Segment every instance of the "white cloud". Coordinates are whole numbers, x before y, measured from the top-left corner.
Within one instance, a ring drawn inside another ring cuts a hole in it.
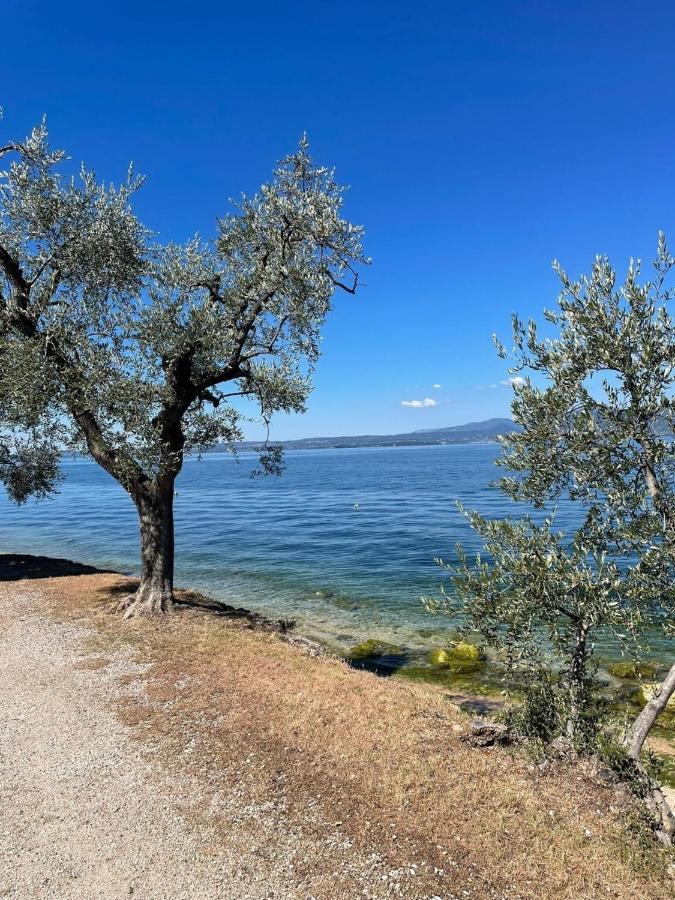
[[[486,385],[475,385],[475,389],[479,390],[490,389],[494,389],[503,386],[521,387],[526,383],[526,379],[520,376],[515,376],[502,380],[498,382]]]
[[[431,398],[427,398],[420,400],[405,400],[401,401],[401,406],[411,408],[424,408],[435,407],[439,404],[437,401]]]
[[[437,383],[435,384],[434,384],[431,386],[435,389],[441,389],[442,387],[442,385]]]

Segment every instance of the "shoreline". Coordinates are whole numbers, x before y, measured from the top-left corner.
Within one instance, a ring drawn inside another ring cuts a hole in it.
[[[492,658],[483,654],[478,664],[453,668],[439,668],[428,662],[434,647],[446,645],[453,632],[451,628],[446,629],[445,639],[433,642],[422,652],[390,643],[375,632],[348,652],[327,640],[321,640],[303,633],[295,621],[271,616],[248,608],[227,603],[190,588],[176,588],[176,608],[222,618],[259,633],[272,635],[311,657],[338,660],[356,670],[362,670],[391,681],[434,690],[466,714],[490,717],[505,706],[503,673]],[[22,578],[34,579],[76,576],[116,576],[133,582],[138,581],[133,574],[112,569],[105,569],[64,558],[27,554],[0,553],[0,582]],[[658,720],[648,743],[661,762],[663,785],[669,790],[675,789],[675,714],[666,713]],[[605,695],[613,706],[615,714],[634,717],[642,707],[641,679],[608,676],[610,680],[601,682]],[[382,646],[383,651],[354,657],[352,652],[369,643]],[[509,702],[518,702],[522,692],[513,680],[509,686]]]
[[[195,542],[182,547],[183,554],[188,560],[183,567],[177,564],[177,578],[186,588],[224,604],[244,607],[273,621],[283,618],[295,621],[297,633],[339,655],[346,656],[354,645],[370,639],[377,639],[404,646],[414,667],[424,666],[428,653],[444,646],[458,626],[452,619],[441,614],[433,616],[423,610],[420,597],[440,588],[441,580],[428,585],[399,585],[397,581],[383,581],[380,593],[372,594],[347,579],[343,582],[338,571],[323,579],[314,572],[286,570],[281,572],[259,571],[254,566],[230,572],[227,566],[220,570],[216,561],[209,559],[202,566],[190,557],[190,547],[200,547],[195,534]],[[99,540],[93,548],[81,540],[62,540],[48,533],[31,538],[19,529],[15,540],[5,538],[4,544],[16,555],[24,555],[24,546],[29,546],[31,555],[47,557],[51,550],[50,539],[54,537],[57,555],[67,561],[84,558],[91,567],[137,577],[135,564],[137,552],[133,543],[106,553],[106,545]],[[644,656],[645,661],[660,669],[669,667],[670,645],[659,631],[650,636],[651,648]],[[607,678],[608,674],[602,662],[619,663],[625,659],[612,640],[600,634],[596,646],[596,654]],[[137,541],[135,520],[129,540]]]
[[[419,684],[435,689],[465,712],[481,715],[492,714],[504,706],[504,687],[503,672],[491,656],[482,655],[480,664],[458,669],[439,668],[429,663],[429,656],[437,648],[446,646],[455,633],[451,625],[445,626],[433,637],[426,638],[422,649],[395,643],[398,636],[376,628],[362,635],[351,647],[340,646],[328,638],[317,638],[311,625],[276,617],[268,611],[262,612],[243,606],[236,606],[208,595],[201,590],[190,588],[176,588],[176,606],[239,621],[254,630],[274,634],[287,643],[297,647],[310,656],[336,659],[379,676],[406,683]],[[114,575],[135,581],[137,577],[132,573],[85,564],[65,558],[28,554],[0,553],[0,581],[21,577],[36,578],[87,575]],[[639,678],[616,678],[604,671],[604,692],[619,714],[635,716],[641,707],[638,697],[642,682]],[[666,760],[665,784],[675,788],[675,714],[659,720],[652,736],[653,743]],[[385,653],[353,659],[350,652],[367,643],[382,644]],[[511,696],[518,702],[520,694],[517,682],[510,683]],[[605,660],[605,665],[620,661],[618,657]]]
[[[175,605],[179,608],[187,608],[245,622],[253,629],[266,633],[275,633],[293,645],[304,648],[311,656],[329,656],[329,650],[319,642],[293,632],[295,625],[292,621],[281,619],[275,620],[263,614],[244,607],[236,607],[189,588],[176,588]],[[106,569],[64,558],[39,555],[0,552],[0,582],[86,575],[114,575],[137,582],[137,577],[132,573],[111,569]]]

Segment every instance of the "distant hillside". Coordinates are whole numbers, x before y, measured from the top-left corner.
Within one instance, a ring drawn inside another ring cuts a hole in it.
[[[421,430],[406,433],[389,435],[370,435],[308,438],[281,442],[286,449],[316,449],[435,445],[494,441],[498,435],[512,432],[519,429],[510,418],[493,418],[484,421],[467,423],[463,425]],[[260,441],[249,441],[239,444],[241,449],[256,449],[262,445]]]

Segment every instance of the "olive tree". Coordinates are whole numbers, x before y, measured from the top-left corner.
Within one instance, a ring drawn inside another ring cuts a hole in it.
[[[4,337],[0,395],[16,410],[41,408],[40,421],[53,446],[72,447],[89,455],[125,488],[139,512],[141,543],[141,576],[139,590],[123,602],[127,615],[170,610],[173,596],[174,537],[173,514],[174,484],[187,455],[241,439],[241,396],[253,401],[267,424],[275,411],[303,411],[320,348],[320,332],[336,288],[356,292],[358,263],[364,262],[361,229],[342,218],[343,191],[329,170],[312,164],[304,137],[297,152],[280,162],[271,181],[252,197],[245,196],[220,222],[213,242],[196,237],[185,244],[157,244],[132,211],[132,198],[142,183],[131,171],[122,186],[106,186],[84,167],[77,178],[63,176],[64,153],[50,149],[44,122],[25,141],[5,143],[0,152],[10,163],[0,175],[0,332]],[[268,447],[261,457],[264,470],[279,470],[278,448]]]
[[[536,323],[513,318],[513,373],[520,373],[512,406],[513,418],[522,430],[504,437],[500,465],[510,472],[500,483],[510,498],[542,507],[566,495],[579,502],[587,514],[580,533],[602,552],[612,554],[634,573],[630,591],[618,585],[614,601],[633,606],[633,625],[644,632],[647,625],[673,634],[675,601],[675,327],[667,306],[673,295],[667,281],[675,264],[661,232],[651,279],[640,282],[640,261],[631,261],[623,283],[617,283],[617,275],[606,257],[597,257],[589,275],[574,281],[554,262],[562,287],[556,309],[544,311],[549,334],[541,336]],[[675,690],[675,658],[669,673],[633,725],[626,742],[631,755],[638,760],[646,736]],[[499,352],[506,358],[507,350],[497,341]]]
[[[562,732],[575,744],[586,745],[593,737],[598,722],[594,702],[595,642],[601,632],[611,633],[624,651],[635,652],[644,623],[658,599],[658,589],[646,575],[641,564],[625,567],[603,548],[603,538],[588,529],[569,536],[555,529],[551,516],[538,523],[529,517],[522,519],[488,519],[473,511],[466,514],[470,524],[483,541],[486,554],[472,561],[459,547],[459,565],[442,564],[452,572],[453,587],[441,604],[429,604],[433,609],[443,605],[460,614],[467,626],[479,632],[489,645],[500,651],[510,672],[526,679],[530,692],[546,686],[550,702],[546,711],[537,710],[542,737],[551,738]]]

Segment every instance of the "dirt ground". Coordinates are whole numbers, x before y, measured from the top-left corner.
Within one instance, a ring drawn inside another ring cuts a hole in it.
[[[615,793],[578,769],[564,768],[542,773],[526,758],[497,749],[477,750],[459,740],[467,719],[436,689],[402,683],[349,668],[343,661],[317,657],[246,613],[187,606],[164,621],[123,621],[115,611],[116,600],[131,589],[129,579],[43,559],[0,556],[0,884],[0,897],[25,898],[247,898],[542,898],[672,898],[675,884],[665,871],[673,858],[654,843],[632,807],[617,803]]]

